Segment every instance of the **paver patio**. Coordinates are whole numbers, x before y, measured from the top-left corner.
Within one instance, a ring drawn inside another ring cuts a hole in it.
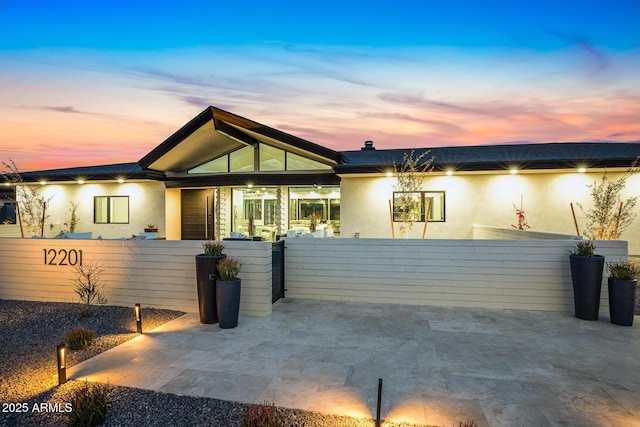
[[[608,315],[601,313],[599,321],[590,322],[577,319],[568,313],[388,305],[285,299],[274,306],[273,313],[269,318],[241,317],[237,329],[220,330],[217,325],[201,325],[197,313],[190,313],[69,369],[69,377],[178,394],[247,402],[268,401],[280,406],[344,415],[373,418],[376,411],[378,378],[383,378],[382,418],[423,424],[451,426],[466,418],[473,418],[481,426],[640,426],[640,330],[637,316],[634,328],[609,324]]]

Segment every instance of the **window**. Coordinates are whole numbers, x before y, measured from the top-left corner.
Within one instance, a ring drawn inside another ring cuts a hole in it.
[[[393,218],[394,222],[403,222],[404,220],[416,222],[424,222],[427,211],[428,209],[428,222],[445,222],[445,191],[420,191],[418,192],[393,192]]]
[[[289,228],[301,228],[309,227],[312,219],[315,219],[317,230],[331,228],[334,236],[339,235],[340,223],[340,187],[331,186],[329,187],[316,186],[314,187],[293,187],[289,188]]]
[[[234,151],[195,167],[187,171],[190,174],[214,174],[219,173],[265,171],[269,172],[276,171],[330,170],[333,166],[265,144],[259,143],[257,149],[253,146],[245,146]]]
[[[96,196],[94,199],[94,223],[109,224],[107,223],[120,224],[125,224],[129,223],[129,196]]]
[[[269,187],[255,188],[245,188],[232,188],[232,231],[242,233],[248,236],[262,236],[265,240],[274,241],[277,228],[276,224],[278,220],[276,208],[277,206],[277,189]]]

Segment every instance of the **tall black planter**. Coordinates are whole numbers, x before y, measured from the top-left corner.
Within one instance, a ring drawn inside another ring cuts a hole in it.
[[[217,280],[216,287],[216,299],[218,314],[218,319],[219,327],[223,329],[231,328],[235,328],[238,323],[241,288],[241,278],[233,281],[223,281]]]
[[[635,309],[635,299],[637,280],[630,280],[616,279],[610,277],[608,280],[609,304],[611,323],[623,326],[632,326],[633,324]]]
[[[592,257],[572,255],[570,257],[571,274],[573,283],[575,316],[584,320],[598,320],[602,279],[604,264],[604,257],[600,255],[590,256]]]
[[[216,284],[215,279],[212,279],[213,275],[217,274],[217,264],[221,259],[226,258],[225,254],[214,257],[201,254],[196,256],[196,269],[197,287],[200,321],[202,324],[212,324],[218,322],[216,299]]]

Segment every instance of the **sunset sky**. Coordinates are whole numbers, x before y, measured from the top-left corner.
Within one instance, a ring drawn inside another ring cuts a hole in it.
[[[535,1],[344,1],[303,2],[275,1],[134,1],[0,0],[0,160],[14,159],[22,171],[50,168],[137,161],[210,104],[336,150],[358,149],[364,140],[373,139],[377,148],[568,141],[640,141],[640,0],[580,1],[539,0]]]

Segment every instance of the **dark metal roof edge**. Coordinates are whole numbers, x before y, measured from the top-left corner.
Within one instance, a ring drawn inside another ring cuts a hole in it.
[[[213,106],[209,106],[141,159],[138,162],[142,169],[146,169],[161,157],[177,146],[179,143],[210,120],[227,122],[270,138],[278,140],[301,149],[332,160],[339,164],[341,157],[339,152],[333,150],[265,125]]]
[[[121,163],[92,166],[75,167],[24,172],[20,173],[21,178],[26,182],[37,182],[43,180],[54,182],[67,181],[75,181],[79,179],[90,180],[111,180],[120,178],[131,179],[148,179],[149,175],[143,170],[142,170],[137,162],[130,162],[128,163]]]
[[[176,146],[185,138],[212,119],[213,119],[213,107],[208,107],[166,139],[159,145],[138,161],[138,163],[142,169],[147,169],[149,166]]]
[[[339,185],[340,179],[334,172],[320,174],[314,173],[278,174],[227,174],[200,176],[179,178],[168,178],[165,182],[166,188],[214,186],[234,186],[232,185],[244,186],[250,183],[255,186],[284,185],[310,185],[314,184],[323,185]]]
[[[531,170],[542,170],[569,169],[578,167],[583,165],[588,168],[627,168],[631,166],[630,158],[612,159],[598,160],[588,159],[580,160],[576,159],[553,161],[539,161],[507,162],[503,161],[499,162],[462,162],[458,163],[438,162],[434,160],[432,164],[435,171],[444,171],[453,167],[456,171],[467,172],[506,170],[514,166],[520,169]],[[374,173],[386,173],[394,168],[394,163],[383,163],[385,164],[365,165],[356,165],[344,164],[335,166],[334,169],[337,174]]]
[[[342,155],[339,152],[277,129],[227,111],[212,106],[211,109],[216,120],[220,120],[228,122],[267,137],[281,141],[301,149],[332,160],[338,163]]]

